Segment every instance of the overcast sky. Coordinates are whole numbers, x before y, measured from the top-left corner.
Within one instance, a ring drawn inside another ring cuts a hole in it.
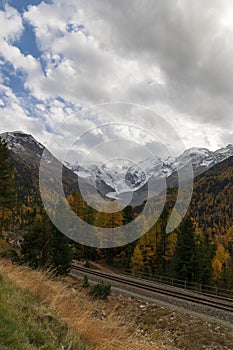
[[[92,152],[93,145],[107,144],[99,152],[111,154],[117,152],[124,158],[128,149],[130,159],[134,153],[144,158],[145,154],[139,150],[138,145],[147,146],[163,144],[173,147],[175,153],[180,153],[179,137],[186,149],[193,146],[204,147],[214,150],[233,142],[233,0],[117,0],[58,0],[54,1],[26,0],[0,0],[0,132],[20,130],[30,133],[60,158],[65,148],[69,149],[77,137],[84,134],[77,145],[77,151],[87,156]],[[106,105],[88,110],[89,107],[110,102],[122,102],[112,106]],[[119,122],[104,129],[97,126],[109,122]],[[108,143],[117,137],[127,141],[118,142]],[[50,137],[55,134],[51,144]],[[135,105],[145,106],[149,110]]]

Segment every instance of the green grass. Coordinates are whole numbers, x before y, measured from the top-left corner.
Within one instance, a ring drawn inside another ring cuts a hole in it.
[[[80,338],[72,330],[68,329],[67,325],[57,318],[57,317],[47,305],[41,303],[37,298],[33,297],[29,291],[20,289],[18,288],[5,277],[0,274],[0,349],[25,350],[33,349],[54,350],[64,349],[75,350],[88,350],[88,348]]]

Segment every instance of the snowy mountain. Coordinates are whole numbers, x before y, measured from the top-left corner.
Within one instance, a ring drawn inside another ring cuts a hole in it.
[[[113,169],[101,163],[84,166],[81,166],[77,163],[73,165],[67,164],[67,166],[79,176],[85,178],[93,184],[104,183],[112,189],[110,193],[106,195],[110,197],[116,197],[121,194],[127,192],[133,192],[138,190],[144,186],[152,176],[159,178],[168,178],[175,174],[179,170],[189,165],[193,165],[194,176],[196,176],[213,166],[233,155],[233,145],[229,145],[216,151],[211,151],[205,148],[200,148],[194,147],[186,150],[179,156],[175,158],[170,157],[164,160],[158,157],[151,158],[132,166],[125,166]]]
[[[24,133],[25,132],[19,131],[15,131],[13,132],[7,132],[0,134],[0,137],[6,141],[8,149],[12,151],[14,153],[20,156],[25,158],[34,156],[32,158],[40,160],[42,154],[45,148],[42,144],[37,141],[32,135]],[[48,153],[48,157],[47,162],[50,163],[54,157],[53,157],[51,153],[47,152]]]
[[[29,196],[33,197],[36,195],[38,203],[41,201],[39,191],[39,170],[42,153],[45,151],[45,155],[44,159],[47,165],[47,169],[45,179],[45,185],[53,175],[55,170],[60,167],[61,163],[40,143],[32,136],[21,131],[15,131],[13,132],[8,132],[0,134],[0,137],[6,141],[8,149],[9,149],[11,158],[16,170],[16,186],[18,190],[18,194],[22,201]],[[69,169],[64,166],[63,169],[63,186],[66,193],[70,193],[79,190],[78,181],[78,177]],[[57,185],[55,180],[54,185],[54,190]]]
[[[14,131],[12,132],[5,132],[1,134],[0,133],[1,138],[5,140],[7,143],[8,149],[16,151],[16,152],[22,150],[23,148],[22,144],[25,143],[33,145],[37,145],[40,149],[44,149],[44,146],[38,142],[36,140],[32,135],[24,133],[25,132],[19,131]]]
[[[205,148],[199,148],[195,147],[185,150],[180,156],[173,158],[162,159],[158,157],[150,158],[140,162],[136,165],[120,164],[115,168],[99,162],[95,164],[81,165],[78,163],[73,164],[65,163],[64,169],[64,180],[68,189],[72,182],[72,188],[78,188],[77,181],[77,176],[89,186],[94,187],[102,194],[110,198],[117,198],[129,192],[133,192],[137,196],[137,191],[144,188],[147,184],[148,180],[153,177],[158,179],[163,178],[167,179],[168,184],[174,184],[177,172],[188,165],[192,165],[195,177],[196,176],[208,169],[233,155],[233,145],[229,145],[216,151],[211,151]],[[39,165],[41,156],[45,148],[42,144],[37,141],[33,136],[20,131],[7,132],[0,135],[6,141],[15,161],[22,164],[27,164],[34,173],[38,172]],[[47,164],[55,167],[58,160],[47,150]]]

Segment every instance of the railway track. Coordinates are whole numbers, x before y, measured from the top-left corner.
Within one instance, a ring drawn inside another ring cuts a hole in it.
[[[233,314],[233,299],[202,294],[197,292],[192,292],[185,290],[178,290],[178,288],[156,284],[152,282],[139,279],[122,275],[110,274],[87,268],[80,266],[72,266],[72,270],[88,275],[89,277],[93,276],[98,278],[107,280],[107,281],[116,285],[119,284],[126,287],[136,289],[139,294],[143,292],[150,292],[153,297],[153,293],[174,298],[212,308],[227,312]]]

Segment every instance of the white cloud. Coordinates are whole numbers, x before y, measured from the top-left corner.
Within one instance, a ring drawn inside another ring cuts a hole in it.
[[[158,82],[159,84],[164,83],[163,75],[159,67],[155,64],[148,69],[148,64],[140,63],[136,58],[122,57],[112,49],[111,50],[103,46],[103,38],[97,37],[93,31],[89,36],[85,36],[82,32],[68,32],[65,28],[68,23],[83,23],[89,27],[88,19],[93,20],[93,15],[82,9],[82,4],[76,4],[69,1],[68,3],[60,2],[53,5],[43,4],[37,7],[33,6],[24,15],[36,29],[35,30],[40,47],[45,53],[44,58],[47,64],[47,78],[40,80],[37,85],[37,97],[42,98],[44,91],[44,98],[50,94],[54,97],[58,95],[75,103],[79,102],[85,105],[89,105],[102,102],[119,100],[128,101],[130,96],[127,90],[141,84],[145,89],[151,81]],[[51,7],[53,15],[47,20],[45,14],[51,12]],[[101,25],[100,18],[96,25]],[[56,17],[56,22],[52,19]]]
[[[23,30],[23,26],[21,17],[17,11],[13,8],[7,5],[5,7],[5,11],[0,11],[0,38],[9,42],[15,41],[18,37],[19,38]]]
[[[24,130],[29,133],[34,131],[38,134],[44,128],[40,125],[40,121],[29,117],[26,113],[24,108],[22,106],[20,99],[12,92],[10,88],[5,87],[4,85],[0,84],[0,94],[4,95],[3,103],[0,109],[1,113],[1,117],[0,132],[18,130]]]
[[[0,51],[5,60],[11,62],[16,70],[20,70],[26,73],[25,86],[33,97],[40,100],[34,108],[43,115],[43,121],[39,123],[37,135],[41,139],[40,135],[47,135],[44,129],[53,130],[74,111],[71,104],[85,106],[114,101],[130,102],[147,106],[164,116],[178,132],[187,147],[195,145],[216,148],[227,138],[227,130],[232,130],[233,124],[232,112],[233,74],[232,58],[233,54],[233,26],[230,19],[233,18],[233,10],[230,0],[184,1],[163,0],[155,2],[151,0],[135,0],[130,3],[123,1],[108,1],[60,0],[49,4],[42,3],[37,6],[30,6],[23,14],[23,19],[30,22],[34,29],[38,45],[43,54],[41,58],[43,64],[30,55],[25,55],[14,45],[14,41],[22,35],[23,27],[21,15],[15,10],[8,6],[0,14],[0,36],[2,41]],[[79,114],[63,132],[64,141],[59,140],[60,146],[56,146],[56,152],[60,153],[73,132],[84,132],[86,128],[90,128],[103,122],[116,121],[134,123],[158,135],[158,123],[154,114],[148,114],[146,117],[114,110],[100,109],[96,115]],[[145,136],[140,132],[129,135],[129,130],[123,127],[119,132],[123,137],[130,137],[145,143]],[[27,129],[30,123],[26,117],[25,124]],[[170,143],[176,144],[169,134]],[[21,101],[17,101],[17,108],[20,108]],[[14,118],[9,108],[8,115]],[[27,113],[23,108],[19,114]],[[164,132],[161,138],[165,138],[166,128]],[[64,102],[58,101],[59,96]],[[77,29],[81,25],[82,30]]]

